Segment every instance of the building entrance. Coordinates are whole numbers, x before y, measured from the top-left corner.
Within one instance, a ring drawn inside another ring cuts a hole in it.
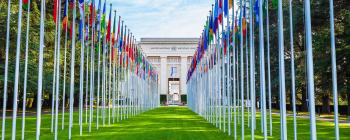
[[[168,81],[168,86],[169,84],[168,88],[169,86],[168,93],[167,104],[170,105],[181,105],[181,101],[180,86],[180,79],[178,78],[169,78]]]

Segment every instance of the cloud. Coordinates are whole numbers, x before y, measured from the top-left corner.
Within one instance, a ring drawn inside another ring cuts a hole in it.
[[[112,3],[115,10],[116,9],[118,14],[122,16],[128,26],[138,38],[145,37],[199,37],[204,25],[206,18],[211,7],[212,2],[207,0],[111,0]]]

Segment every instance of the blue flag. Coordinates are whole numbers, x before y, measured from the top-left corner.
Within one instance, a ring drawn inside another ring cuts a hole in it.
[[[224,0],[224,15],[225,17],[228,16],[229,12],[229,0]]]
[[[254,9],[256,19],[256,23],[258,26],[259,22],[259,0],[256,0],[255,2]]]

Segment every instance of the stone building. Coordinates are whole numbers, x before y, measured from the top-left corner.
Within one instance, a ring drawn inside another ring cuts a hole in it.
[[[155,67],[159,74],[159,89],[161,104],[186,104],[187,97],[186,94],[187,91],[186,84],[187,71],[189,67],[192,57],[198,45],[198,38],[141,38],[139,44],[151,64]]]

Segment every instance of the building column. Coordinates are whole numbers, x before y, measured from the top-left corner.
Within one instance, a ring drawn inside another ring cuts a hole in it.
[[[187,88],[186,84],[187,76],[187,58],[186,56],[182,56],[181,59],[181,73],[180,82],[180,86],[181,90],[180,91],[180,95],[188,94],[187,93]]]
[[[167,72],[167,57],[163,56],[161,56],[161,60],[160,73],[160,84],[161,94],[163,95],[167,95],[168,91],[167,92],[168,87]]]

